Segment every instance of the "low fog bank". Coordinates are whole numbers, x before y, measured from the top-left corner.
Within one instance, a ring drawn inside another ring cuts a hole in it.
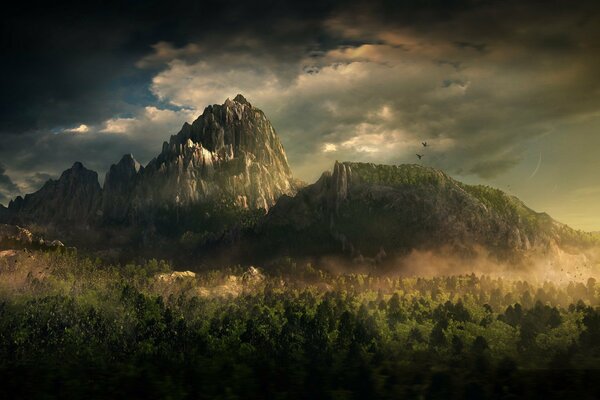
[[[566,284],[570,282],[584,282],[591,278],[600,279],[600,249],[594,248],[583,251],[576,249],[565,250],[556,246],[544,252],[534,251],[515,255],[509,259],[501,259],[480,246],[466,251],[459,251],[447,247],[427,250],[412,250],[408,255],[381,259],[366,259],[361,257],[350,260],[337,257],[324,257],[314,262],[315,266],[334,274],[361,273],[399,277],[420,277],[427,278],[447,276],[475,274],[514,280],[526,280],[532,282],[542,282],[549,281],[559,284]]]

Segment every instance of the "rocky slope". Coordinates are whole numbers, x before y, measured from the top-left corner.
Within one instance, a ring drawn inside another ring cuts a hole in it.
[[[111,166],[105,177],[101,207],[102,219],[109,222],[118,222],[122,223],[127,221],[132,210],[132,204],[138,179],[138,174],[142,168],[140,164],[135,160],[131,154],[123,156],[118,163]]]
[[[144,168],[130,155],[126,155],[107,172],[103,189],[99,186],[97,173],[87,169],[78,161],[57,180],[50,180],[37,192],[16,199],[0,211],[0,220],[14,223],[59,226],[68,228],[85,227],[97,228],[109,224],[133,225],[138,224],[152,225],[160,212],[176,210],[178,223],[198,205],[203,207],[210,203],[223,203],[242,210],[268,210],[282,194],[293,195],[296,190],[296,181],[292,177],[284,150],[275,130],[263,112],[249,103],[243,96],[238,95],[233,100],[227,99],[224,104],[210,106],[191,124],[184,124],[180,132],[163,144],[162,152]]]
[[[29,248],[34,248],[38,249],[43,248],[56,248],[63,247],[63,243],[57,240],[49,241],[38,235],[36,235],[24,228],[14,225],[0,224],[0,249],[4,249],[8,248],[12,249]]]
[[[406,253],[412,249],[438,249],[444,247],[465,253],[481,247],[498,256],[523,254],[533,250],[547,250],[555,246],[585,246],[595,241],[590,235],[576,231],[555,221],[545,213],[537,213],[527,207],[517,198],[490,187],[465,185],[449,177],[441,171],[416,165],[404,165],[394,166],[344,162],[336,163],[332,173],[327,172],[315,183],[299,191],[295,197],[283,196],[259,225],[257,232],[250,241],[255,248],[263,247],[265,251],[296,255],[323,254],[345,254],[358,257],[382,258],[389,255]]]
[[[232,100],[227,99],[223,105],[208,106],[201,116],[191,124],[184,124],[180,132],[164,143],[161,154],[147,165],[140,174],[135,194],[134,207],[141,210],[167,204],[189,205],[201,201],[231,199],[241,208],[268,210],[282,194],[293,194],[294,190],[291,173],[284,150],[273,127],[263,112],[249,103],[243,96],[239,95]]]
[[[48,180],[41,189],[34,193],[19,197],[9,203],[8,210],[8,219],[20,223],[30,223],[56,225],[87,225],[96,219],[102,197],[102,190],[99,184],[97,173],[86,168],[79,162],[75,162],[71,168],[64,171],[58,180]]]

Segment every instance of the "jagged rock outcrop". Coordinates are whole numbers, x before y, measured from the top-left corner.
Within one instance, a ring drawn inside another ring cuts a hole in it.
[[[295,190],[285,152],[273,127],[263,112],[249,103],[243,96],[239,95],[232,100],[227,99],[223,105],[208,106],[201,116],[191,124],[184,124],[180,132],[164,143],[161,154],[149,163],[140,176],[135,196],[134,207],[139,210],[149,209],[165,205],[186,205],[208,200],[232,199],[239,207],[253,209],[269,209],[282,194],[292,194]]]
[[[131,205],[138,179],[138,173],[142,168],[140,164],[135,160],[131,154],[125,154],[118,163],[112,165],[106,175],[104,183],[101,210],[103,219],[108,222],[114,222],[121,223],[126,222],[131,212]]]
[[[0,221],[15,223],[31,223],[69,227],[98,226],[115,223],[130,226],[139,223],[152,226],[156,212],[177,209],[177,219],[186,217],[185,213],[198,204],[217,203],[246,210],[268,210],[282,194],[294,194],[299,183],[293,179],[283,147],[273,127],[263,112],[249,103],[243,96],[237,95],[233,100],[227,99],[224,104],[210,106],[191,124],[185,123],[180,132],[164,143],[161,153],[144,168],[130,155],[126,155],[107,172],[103,190],[99,186],[97,173],[87,169],[78,161],[57,180],[50,180],[37,192],[16,198],[7,209],[0,209]]]
[[[9,241],[20,242],[24,244],[31,244],[34,239],[34,235],[26,229],[22,228],[18,226],[4,224],[0,224],[0,244]]]
[[[523,254],[531,250],[547,250],[558,243],[562,246],[588,244],[592,241],[591,237],[557,222],[544,213],[537,213],[527,207],[517,198],[490,187],[465,185],[449,177],[441,171],[416,165],[380,165],[360,163],[335,163],[332,173],[327,172],[315,183],[299,191],[295,197],[282,197],[260,224],[254,241],[270,243],[271,251],[294,253],[301,247],[305,253],[339,253],[376,258],[386,254],[402,253],[414,249],[431,249],[447,247],[466,252],[475,248],[484,248],[497,256]]]
[[[18,197],[9,203],[8,209],[11,220],[21,223],[51,224],[64,225],[68,224],[79,225],[87,225],[97,218],[97,214],[101,200],[102,191],[98,181],[97,173],[86,168],[79,162],[75,162],[71,168],[64,171],[58,180],[48,180],[41,189],[34,193]]]
[[[58,240],[46,241],[40,235],[35,235],[27,229],[14,225],[0,224],[0,248],[31,248],[29,247],[38,248],[55,248],[64,247],[63,243]]]

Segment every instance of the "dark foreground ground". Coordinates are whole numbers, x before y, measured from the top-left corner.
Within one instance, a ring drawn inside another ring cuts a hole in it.
[[[429,398],[433,399],[598,398],[600,393],[600,286],[592,279],[567,284],[535,283],[472,275],[423,279],[328,273],[286,259],[266,270],[240,267],[201,273],[172,273],[166,263],[150,261],[142,265],[111,266],[63,253],[4,252],[0,258],[0,398],[71,398],[314,399]]]

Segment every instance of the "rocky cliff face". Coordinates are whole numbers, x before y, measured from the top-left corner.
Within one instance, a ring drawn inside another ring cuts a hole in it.
[[[274,129],[262,111],[252,106],[243,96],[239,95],[233,100],[228,100],[222,105],[209,106],[193,124],[184,124],[180,132],[163,145],[162,153],[149,163],[140,175],[134,203],[137,210],[172,204],[187,205],[202,201],[212,200],[231,199],[241,208],[268,210],[282,194],[292,194],[294,190],[291,173],[284,150]]]
[[[315,252],[343,252],[355,256],[375,257],[416,249],[447,247],[467,252],[476,247],[484,248],[497,255],[524,253],[534,249],[549,249],[556,245],[583,244],[592,239],[553,220],[547,214],[534,212],[516,198],[489,187],[465,185],[449,177],[441,171],[416,165],[401,165],[397,166],[354,163],[336,163],[332,173],[327,172],[314,184],[300,190],[295,197],[282,197],[259,226],[259,236],[275,243],[289,252],[299,243]]]
[[[125,155],[118,163],[111,166],[105,178],[104,189],[100,188],[97,173],[87,169],[78,161],[57,180],[50,180],[37,192],[16,198],[7,209],[0,209],[0,221],[58,225],[68,226],[99,225],[106,223],[131,224],[141,221],[151,224],[157,210],[177,208],[177,217],[186,218],[178,212],[199,204],[216,202],[247,210],[269,209],[282,194],[293,195],[298,181],[293,180],[283,147],[273,127],[263,112],[249,103],[243,96],[239,95],[232,100],[227,99],[224,104],[210,106],[191,124],[184,124],[180,132],[163,144],[162,152],[144,168],[130,155]]]
[[[12,225],[0,224],[0,249],[7,248],[31,248],[44,249],[64,247],[64,245],[58,240],[49,241],[38,235],[34,234],[28,230],[20,227]]]
[[[71,168],[63,172],[58,180],[48,180],[41,189],[34,193],[19,197],[9,203],[8,211],[11,219],[20,222],[42,224],[62,224],[87,225],[97,218],[97,214],[101,200],[102,191],[98,181],[97,173],[86,168],[79,162],[75,162]]]
[[[140,164],[135,160],[131,154],[127,154],[116,164],[112,165],[106,175],[103,190],[101,210],[103,219],[108,222],[114,222],[121,223],[126,222],[132,209],[132,202],[138,178],[138,173],[142,168]]]

